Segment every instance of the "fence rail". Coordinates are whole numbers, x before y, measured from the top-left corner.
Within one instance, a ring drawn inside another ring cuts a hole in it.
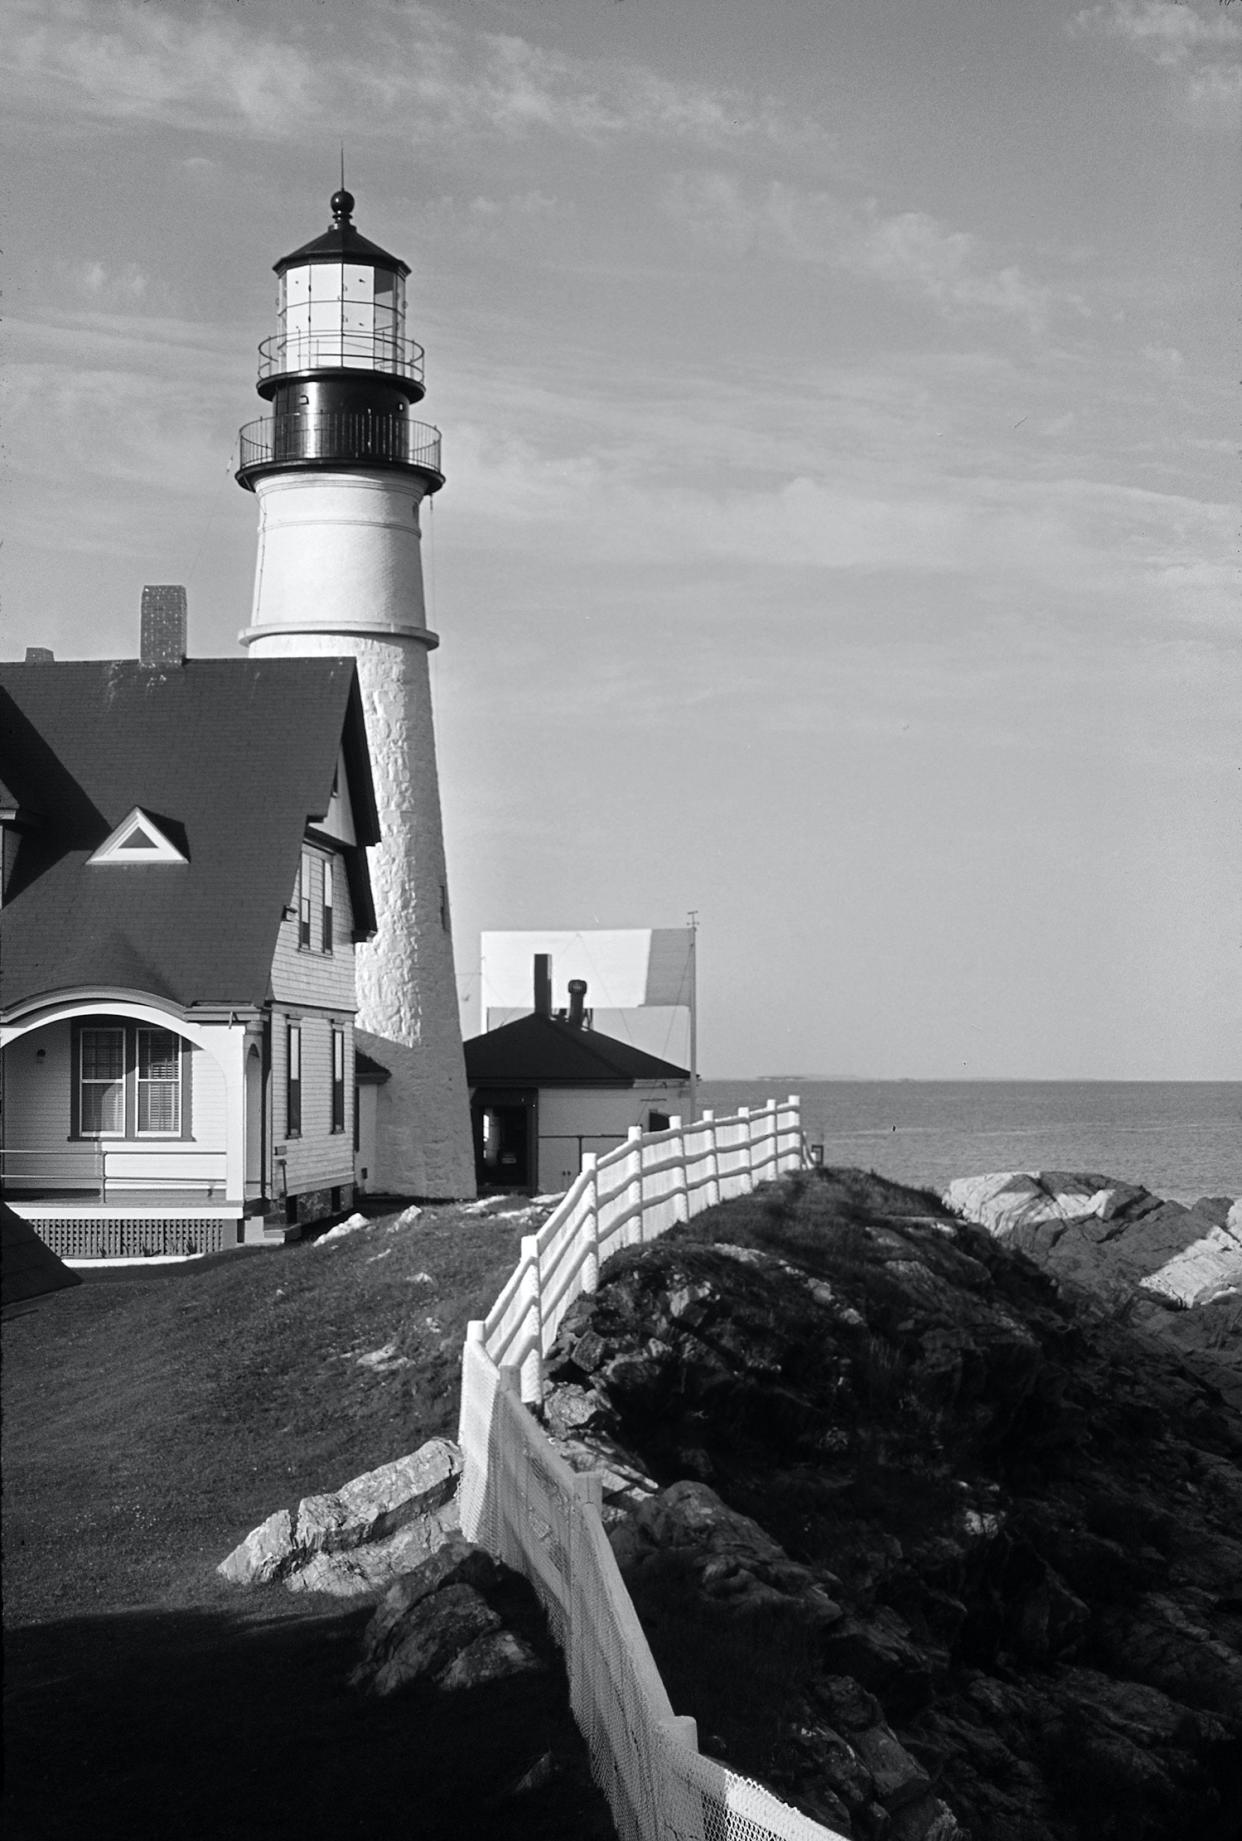
[[[603,1261],[620,1249],[654,1240],[677,1222],[807,1163],[796,1097],[720,1121],[707,1112],[699,1122],[650,1134],[633,1127],[625,1144],[599,1157],[587,1153],[580,1175],[538,1233],[522,1239],[520,1259],[485,1320],[470,1323],[463,1353],[460,1438],[464,1461],[461,1502],[462,1530],[532,1580],[566,1660],[572,1707],[622,1841],[834,1841],[834,1834],[781,1802],[760,1786],[699,1753],[694,1720],[674,1713],[603,1528],[600,1478],[570,1471],[526,1407],[541,1399],[543,1363],[566,1311],[580,1292],[595,1290]]]

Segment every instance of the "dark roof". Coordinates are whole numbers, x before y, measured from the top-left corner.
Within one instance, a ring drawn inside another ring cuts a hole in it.
[[[686,1081],[689,1071],[601,1033],[572,1026],[568,1021],[534,1013],[467,1041],[464,1046],[468,1084],[552,1086],[556,1085],[625,1087],[641,1080]]]
[[[383,1084],[391,1079],[391,1071],[361,1050],[355,1049],[355,1081],[365,1084]]]
[[[275,264],[274,269],[278,274],[294,263],[341,260],[355,257],[367,264],[380,266],[407,277],[410,272],[408,264],[362,235],[348,218],[354,202],[348,195],[337,193],[333,199],[334,212],[337,198],[348,197],[348,206],[343,215],[343,222],[340,217],[321,235],[311,240]]]
[[[327,812],[342,744],[360,847],[379,839],[360,693],[352,659],[193,659],[178,667],[150,667],[131,661],[0,665],[0,773],[20,805],[47,815],[19,837],[0,918],[0,1010],[59,991],[89,986],[145,991],[183,1006],[199,1003],[259,1004],[265,999],[283,907],[292,896],[305,829]],[[90,865],[88,858],[136,805],[186,846],[187,863]],[[364,849],[345,849],[358,935],[374,930],[374,917]]]
[[[82,1283],[81,1276],[70,1270],[25,1221],[0,1198],[0,1305],[6,1313],[13,1307],[56,1290]]]

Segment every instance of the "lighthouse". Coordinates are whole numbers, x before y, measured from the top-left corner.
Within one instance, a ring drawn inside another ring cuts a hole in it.
[[[443,485],[439,431],[410,416],[423,396],[423,349],[405,335],[405,289],[409,266],[360,234],[352,222],[355,199],[343,188],[331,198],[331,228],[275,264],[278,285],[275,333],[261,344],[257,389],[270,412],[241,429],[238,482],[259,499],[259,535],[252,619],[240,642],[258,657],[353,656],[361,686],[382,838],[370,855],[377,919],[376,938],[358,947],[356,1042],[389,1076],[379,1088],[376,1165],[367,1176],[370,1189],[440,1199],[474,1194],[469,1108],[458,1013],[428,664],[439,637],[427,627],[421,564],[420,506]]]

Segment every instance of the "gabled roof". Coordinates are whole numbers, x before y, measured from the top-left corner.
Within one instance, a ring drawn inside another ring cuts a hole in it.
[[[0,917],[0,1010],[83,985],[145,991],[179,1004],[259,1004],[265,999],[284,904],[290,900],[307,825],[325,816],[343,746],[360,845],[379,840],[360,694],[352,659],[192,659],[177,667],[151,667],[132,661],[0,665],[0,775],[21,806],[46,813],[43,823],[20,836]],[[186,864],[87,861],[137,806],[153,814],[184,851]],[[345,850],[357,934],[374,931],[374,914],[363,849]]]
[[[537,1012],[471,1039],[464,1045],[467,1079],[470,1085],[587,1086],[626,1087],[643,1080],[688,1081],[690,1072],[618,1040]]]

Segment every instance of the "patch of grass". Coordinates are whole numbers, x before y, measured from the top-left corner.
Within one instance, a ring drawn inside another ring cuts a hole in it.
[[[386,1219],[335,1242],[304,1242],[279,1250],[244,1250],[177,1267],[104,1269],[4,1325],[5,1613],[8,1622],[140,1603],[196,1601],[219,1559],[267,1514],[414,1449],[432,1435],[456,1435],[461,1343],[468,1318],[483,1314],[516,1260],[521,1228],[443,1207],[398,1230]],[[391,1357],[370,1367],[358,1358],[387,1347]]]
[[[3,1324],[3,1523],[6,1674],[6,1810],[24,1836],[165,1832],[207,1838],[380,1830],[608,1836],[557,1678],[545,1689],[489,1690],[487,1760],[478,1757],[476,1694],[418,1707],[361,1705],[342,1689],[369,1604],[227,1586],[214,1567],[266,1515],[415,1449],[432,1435],[456,1436],[461,1348],[467,1320],[483,1315],[516,1262],[524,1223],[438,1206],[400,1229],[392,1216],[339,1240],[235,1252],[176,1267],[103,1269]],[[491,1799],[544,1748],[573,1759],[547,1789],[489,1814]]]

